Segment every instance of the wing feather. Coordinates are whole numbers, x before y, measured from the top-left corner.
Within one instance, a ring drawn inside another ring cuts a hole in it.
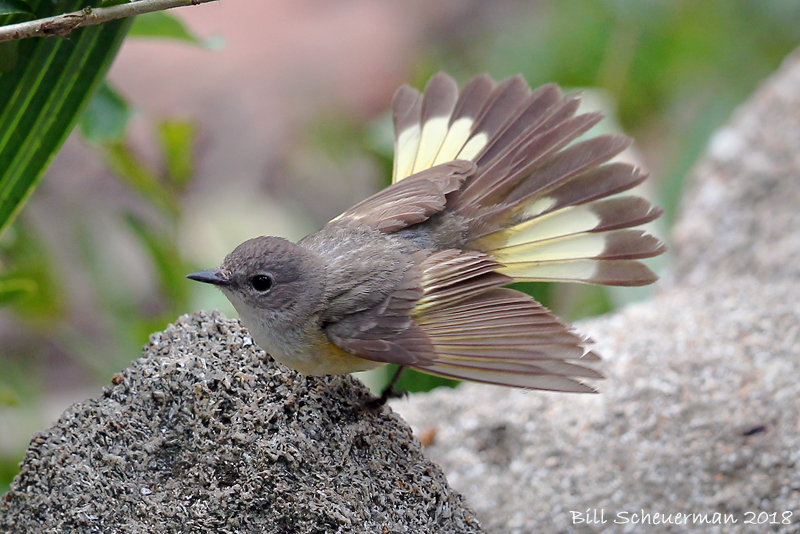
[[[547,390],[589,392],[594,390],[574,378],[602,378],[597,371],[585,366],[585,362],[596,361],[596,354],[587,351],[586,345],[591,341],[578,335],[527,294],[502,287],[511,280],[496,271],[503,266],[483,253],[448,250],[431,254],[422,262],[420,282],[423,294],[413,309],[414,321],[428,337],[433,355],[431,359],[409,364],[415,369],[435,375],[496,384]]]
[[[465,161],[452,161],[423,171],[390,186],[359,203],[337,217],[332,221],[347,222],[369,226],[386,233],[391,233],[401,229],[424,221],[445,208],[448,194],[459,189],[464,181],[474,172],[475,167],[473,163]]]

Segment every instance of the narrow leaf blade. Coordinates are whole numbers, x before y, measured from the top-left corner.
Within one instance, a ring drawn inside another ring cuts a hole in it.
[[[104,77],[132,21],[124,19],[73,31],[67,39],[55,37],[26,39],[18,43],[18,58],[13,70],[0,73],[0,234],[10,224],[40,180],[44,171],[65,140],[86,104]],[[91,2],[84,0],[73,0],[58,3],[41,2],[36,16],[48,16],[89,6]],[[42,13],[44,7],[51,13]]]

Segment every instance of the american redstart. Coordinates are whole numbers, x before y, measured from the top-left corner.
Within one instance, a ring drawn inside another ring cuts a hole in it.
[[[525,293],[503,287],[515,281],[559,281],[628,286],[648,285],[658,278],[639,259],[660,255],[666,248],[659,240],[635,227],[658,218],[663,212],[639,196],[617,195],[641,183],[647,175],[631,164],[609,161],[631,144],[627,137],[609,134],[575,142],[602,118],[600,113],[575,114],[580,100],[551,84],[532,90],[520,75],[497,84],[486,74],[472,79],[460,94],[455,80],[441,73],[432,78],[422,94],[407,85],[397,90],[392,103],[395,139],[393,184],[350,209],[296,244],[278,237],[256,237],[239,245],[218,268],[188,275],[191,279],[217,285],[233,305],[256,342],[276,360],[303,373],[313,375],[350,373],[393,363],[443,377],[535,389],[577,392],[595,391],[579,379],[602,377],[597,371],[582,364],[600,359],[586,347],[589,342]]]

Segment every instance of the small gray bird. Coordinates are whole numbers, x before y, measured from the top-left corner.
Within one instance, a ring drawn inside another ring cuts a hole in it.
[[[453,78],[441,73],[433,77],[422,94],[408,86],[400,87],[393,100],[395,151],[393,184],[347,211],[296,244],[277,237],[259,237],[244,242],[225,258],[220,268],[192,274],[187,277],[218,286],[234,306],[256,342],[276,360],[303,373],[313,375],[344,374],[391,363],[439,376],[515,387],[572,392],[593,392],[580,378],[602,378],[598,372],[582,364],[600,359],[585,347],[589,342],[528,295],[503,287],[515,281],[558,281],[635,286],[653,283],[657,278],[639,259],[659,255],[666,249],[657,239],[634,227],[658,218],[663,212],[641,197],[619,194],[641,183],[647,176],[629,164],[609,161],[631,143],[627,137],[610,134],[573,142],[601,119],[601,113],[575,114],[579,103],[577,96],[564,96],[555,84],[531,90],[522,77],[512,77],[498,84],[485,74],[472,79],[460,94]]]

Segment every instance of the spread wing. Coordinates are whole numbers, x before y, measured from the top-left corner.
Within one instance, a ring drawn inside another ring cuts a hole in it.
[[[369,226],[386,233],[391,233],[411,225],[422,222],[445,208],[448,194],[459,189],[463,183],[475,170],[474,163],[463,161],[451,161],[425,170],[390,186],[361,202],[337,217],[333,221],[345,222],[350,221]]]
[[[574,378],[603,378],[600,374],[582,363],[599,360],[596,355],[585,348],[587,340],[575,334],[545,308],[524,293],[501,287],[511,282],[510,278],[495,271],[502,266],[483,253],[447,250],[433,253],[421,251],[408,268],[397,288],[377,305],[345,317],[326,328],[327,337],[340,348],[356,356],[374,361],[404,365],[434,375],[493,384],[558,391],[590,392],[595,390]]]
[[[510,283],[513,279],[497,272],[502,266],[484,253],[448,250],[431,254],[422,264],[423,274],[421,281],[423,296],[414,307],[414,323],[427,334],[434,356],[432,362],[420,361],[410,366],[420,371],[445,377],[494,384],[544,390],[578,392],[595,392],[592,388],[574,378],[603,378],[598,372],[582,364],[600,359],[586,348],[589,341],[575,333],[530,296],[518,291],[501,287]]]

